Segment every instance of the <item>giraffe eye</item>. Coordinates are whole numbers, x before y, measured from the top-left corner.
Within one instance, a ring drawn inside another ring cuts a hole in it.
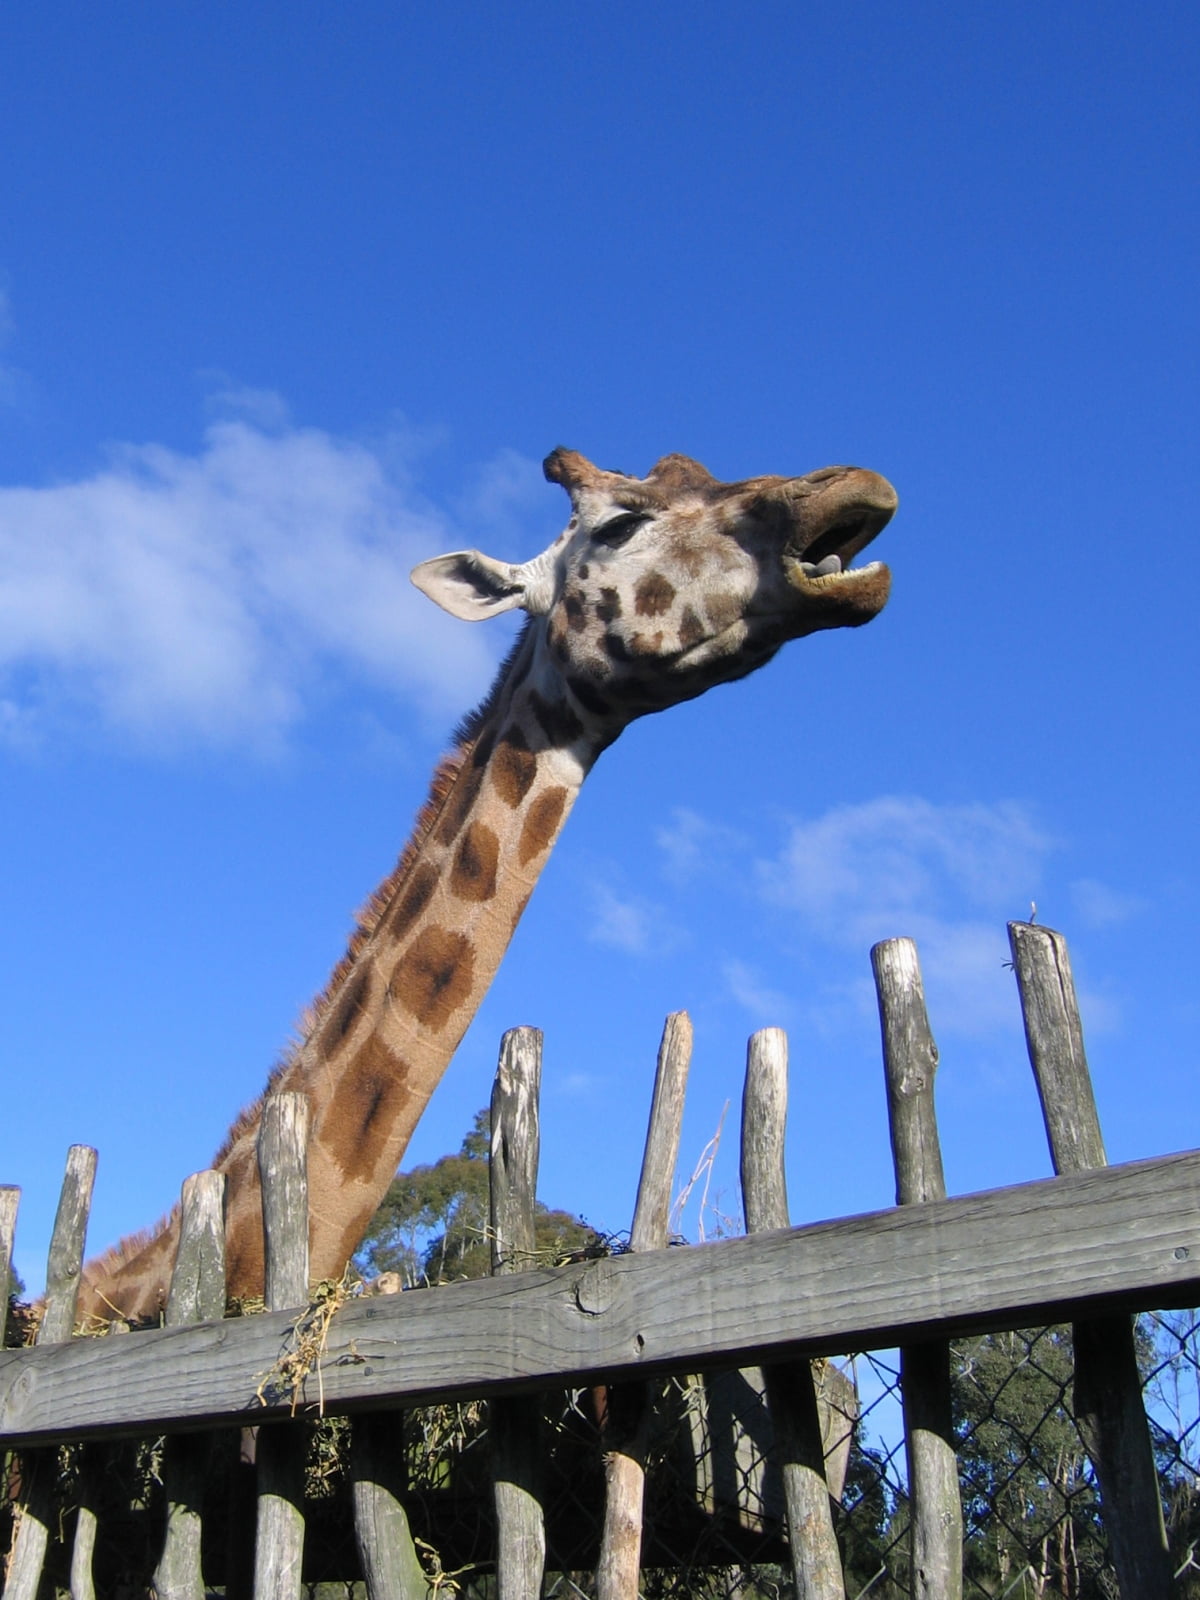
[[[650,513],[645,511],[629,511],[616,516],[593,531],[593,541],[613,547],[623,545],[643,523],[650,519]]]

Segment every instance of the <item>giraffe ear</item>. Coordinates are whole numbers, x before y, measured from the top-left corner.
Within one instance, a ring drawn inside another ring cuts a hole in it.
[[[422,562],[411,572],[411,582],[449,613],[463,620],[476,621],[526,605],[526,587],[521,567],[490,558],[474,549],[441,555]]]

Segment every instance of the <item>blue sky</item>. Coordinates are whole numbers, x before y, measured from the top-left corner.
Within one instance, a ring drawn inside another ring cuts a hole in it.
[[[528,1021],[546,1029],[542,1196],[612,1230],[628,1227],[662,1016],[688,1007],[697,1043],[682,1162],[689,1169],[733,1099],[714,1185],[736,1210],[736,1114],[747,1033],[779,1022],[792,1037],[791,1204],[796,1222],[889,1204],[892,1188],[868,946],[895,933],[917,937],[942,1061],[939,1097],[949,1187],[960,1192],[1048,1172],[1003,928],[1030,907],[1069,936],[1110,1158],[1128,1159],[1199,1144],[1195,679],[1198,15],[1187,5],[469,6],[259,4],[236,16],[196,7],[48,4],[5,15],[0,104],[0,695],[0,1004],[4,1014],[0,1179],[24,1186],[17,1264],[37,1284],[68,1143],[100,1148],[91,1248],[156,1218],[210,1155],[340,952],[353,910],[396,857],[449,728],[484,690],[509,633],[442,617],[406,581],[415,560],[462,544],[525,559],[561,527],[566,503],[538,463],[559,442],[630,472],[681,449],[728,478],[854,462],[887,474],[902,506],[877,548],[895,572],[891,605],[867,630],[799,641],[754,678],[632,727],[591,776],[497,980],[410,1149],[418,1161],[455,1147],[488,1093],[501,1030]]]

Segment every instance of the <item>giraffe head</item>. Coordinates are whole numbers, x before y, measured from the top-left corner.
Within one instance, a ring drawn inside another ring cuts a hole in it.
[[[509,564],[469,550],[424,561],[412,573],[415,584],[454,615],[472,621],[520,606],[539,632],[543,674],[556,676],[587,719],[616,731],[635,717],[694,697],[716,683],[740,678],[768,660],[787,640],[828,628],[862,625],[883,609],[891,576],[880,562],[851,569],[850,562],[889,521],[898,500],[888,481],[864,469],[833,466],[800,478],[764,477],[723,484],[686,455],[665,456],[644,479],[599,469],[577,453],[557,448],[544,463],[545,476],[568,490],[573,512],[565,530],[543,553],[522,564]]]

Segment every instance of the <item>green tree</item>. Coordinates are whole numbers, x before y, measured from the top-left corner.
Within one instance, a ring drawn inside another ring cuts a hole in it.
[[[1004,1593],[1018,1580],[1027,1595],[1079,1597],[1101,1594],[1095,1583],[1107,1557],[1093,1475],[1071,1414],[1073,1355],[1069,1326],[983,1335],[955,1345],[954,1401],[960,1436],[959,1455],[967,1538],[966,1569],[985,1592]]]
[[[490,1242],[488,1237],[490,1116],[487,1108],[477,1112],[458,1152],[397,1175],[374,1217],[354,1261],[368,1278],[384,1272],[397,1272],[406,1286],[485,1276],[490,1269]],[[551,1263],[556,1257],[596,1245],[600,1236],[579,1218],[565,1211],[551,1209],[538,1201],[535,1214],[536,1246],[539,1258]]]

